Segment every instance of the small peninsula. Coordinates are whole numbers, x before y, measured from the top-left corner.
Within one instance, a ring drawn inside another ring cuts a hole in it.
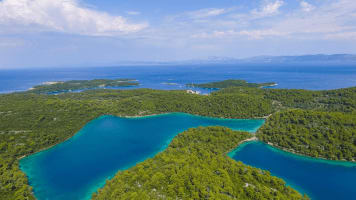
[[[153,158],[145,161],[128,170],[117,173],[115,177],[107,182],[105,187],[99,190],[98,194],[94,194],[93,199],[97,200],[114,199],[138,199],[142,200],[159,199],[250,199],[258,200],[261,199],[284,199],[297,200],[310,199],[306,196],[303,196],[290,187],[285,185],[284,181],[273,176],[267,171],[262,170],[245,165],[240,162],[236,162],[227,156],[226,153],[237,146],[240,142],[253,136],[246,132],[233,131],[230,129],[219,127],[202,128],[190,129],[180,134],[174,139],[166,150]]]
[[[221,89],[231,87],[246,87],[259,88],[273,86],[278,85],[274,82],[264,83],[248,83],[247,81],[243,80],[237,80],[229,79],[231,80],[227,80],[216,82],[207,83],[199,84],[191,83],[193,84],[185,84],[189,87],[205,88],[214,89]]]
[[[95,79],[93,80],[76,80],[66,81],[46,82],[41,85],[34,86],[34,87],[30,89],[30,92],[41,94],[60,93],[78,90],[93,89],[98,88],[117,87],[121,87],[136,86],[139,84],[136,80],[130,79],[113,79],[115,80],[107,79]]]

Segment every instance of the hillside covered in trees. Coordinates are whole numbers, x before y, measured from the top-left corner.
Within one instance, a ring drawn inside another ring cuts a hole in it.
[[[268,119],[267,123],[258,131],[258,138],[264,142],[271,143],[275,146],[294,152],[314,157],[320,157],[335,160],[341,160],[356,161],[356,115],[337,112],[322,112],[298,110],[292,110],[290,111],[277,113]]]
[[[18,158],[28,154],[36,152],[61,142],[72,136],[91,120],[106,114],[118,116],[138,116],[171,112],[183,112],[205,116],[232,118],[260,118],[273,114],[262,131],[267,127],[274,127],[273,134],[280,137],[284,131],[285,123],[292,120],[288,115],[278,118],[274,118],[275,113],[287,112],[296,108],[312,112],[333,112],[330,116],[356,116],[356,87],[343,89],[324,91],[291,90],[283,89],[264,89],[253,87],[232,87],[217,91],[207,96],[186,93],[186,91],[164,91],[147,89],[127,90],[114,90],[104,89],[90,90],[78,93],[66,93],[58,95],[37,94],[32,91],[26,92],[0,95],[0,199],[33,199],[32,193],[26,177],[19,168]],[[299,140],[289,139],[289,146],[298,152],[299,143],[306,139],[309,144],[315,144],[316,148],[310,149],[318,152],[318,156],[329,158],[318,151],[329,148],[333,151],[340,150],[341,154],[337,153],[329,157],[334,159],[347,159],[353,156],[355,145],[355,126],[347,126],[347,136],[351,132],[351,140],[345,142],[343,138],[338,138],[338,131],[345,129],[344,124],[330,121],[328,126],[337,132],[328,137],[324,137],[325,130],[316,128],[310,129],[306,136],[301,130],[308,129],[308,123],[303,124],[298,122],[291,128],[296,130],[292,135]],[[328,116],[313,116],[312,117],[316,124],[322,124],[324,119],[328,119]],[[265,142],[277,143],[273,137],[262,137]],[[313,131],[321,131],[318,137],[310,136],[316,133]],[[305,148],[305,152],[299,152],[314,156],[308,153],[309,149]],[[318,147],[328,143],[333,144],[328,146]],[[260,133],[269,136],[268,131]],[[323,138],[323,142],[319,142],[319,138]]]
[[[159,199],[239,199],[252,199],[256,200],[269,199],[283,199],[296,200],[307,199],[309,197],[303,196],[288,186],[286,186],[284,181],[278,178],[271,176],[269,172],[248,166],[230,159],[225,153],[234,148],[242,141],[253,136],[245,132],[231,131],[230,129],[219,127],[202,128],[190,129],[180,134],[174,139],[166,150],[153,158],[145,161],[128,170],[117,173],[115,177],[107,182],[104,188],[100,189],[98,193],[93,195],[93,199],[99,200],[112,199],[138,199],[142,200]]]

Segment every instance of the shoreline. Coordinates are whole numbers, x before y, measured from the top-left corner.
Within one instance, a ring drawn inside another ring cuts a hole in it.
[[[238,147],[239,146],[244,143],[254,141],[259,141],[257,137],[255,136],[252,137],[247,139],[246,139],[238,143]]]
[[[274,83],[274,84],[263,86],[258,87],[261,89],[266,89],[272,87],[278,86],[278,83]]]
[[[238,149],[240,146],[241,145],[248,142],[254,142],[252,141],[260,142],[278,150],[298,156],[305,157],[310,159],[314,159],[324,161],[330,161],[335,162],[335,164],[349,163],[356,164],[356,160],[349,161],[347,160],[334,160],[321,157],[314,157],[297,152],[275,145],[274,144],[269,142],[265,142],[261,140],[259,140],[257,136],[253,136],[253,137],[246,139],[238,143],[237,147],[227,152],[227,154],[231,153],[235,153],[234,151]],[[336,163],[339,162],[341,163]]]
[[[257,120],[264,119],[264,117],[248,118],[229,118],[219,117],[203,116],[189,113],[179,112],[165,112],[167,113],[163,113],[144,115],[136,115],[132,116],[128,115],[118,115],[104,114],[94,118],[85,123],[83,127],[82,127],[78,130],[72,135],[66,138],[62,141],[58,141],[58,142],[47,147],[39,149],[39,150],[32,153],[29,153],[21,156],[16,159],[19,160],[20,160],[26,157],[36,154],[40,152],[45,151],[55,146],[65,142],[69,140],[75,136],[85,125],[94,120],[104,116],[111,116],[125,118],[132,119],[137,118],[154,117],[162,115],[172,114],[177,113],[186,114],[199,117],[216,118],[221,119],[234,120]]]
[[[24,158],[41,152],[44,151],[48,150],[54,147],[55,146],[65,142],[69,140],[75,136],[81,131],[83,127],[92,121],[99,118],[103,116],[105,116],[106,115],[101,115],[99,116],[94,118],[85,123],[84,126],[83,126],[77,130],[72,135],[65,138],[63,139],[65,140],[59,141],[47,147],[42,148],[37,151],[23,155],[17,158],[18,161]]]
[[[343,162],[347,163],[351,163],[356,164],[356,160],[350,160],[352,161],[344,160],[335,160],[329,159],[322,157],[315,157],[308,155],[297,152],[292,149],[288,149],[283,147],[281,147],[270,142],[265,142],[261,140],[257,139],[257,141],[259,141],[265,144],[282,151],[293,154],[299,156],[301,156],[313,159],[319,159],[325,161]]]
[[[254,135],[253,136],[253,137],[248,138],[239,142],[236,147],[235,147],[232,149],[231,149],[225,153],[228,157],[232,158],[232,156],[229,156],[230,153],[235,154],[235,152],[240,146],[241,145],[245,143],[255,141],[259,141],[257,137]]]
[[[143,115],[116,115],[106,114],[109,115],[124,118],[135,118],[152,117],[162,115],[178,113],[186,114],[195,116],[199,117],[214,118],[222,119],[233,120],[256,120],[267,119],[274,114],[268,114],[270,115],[260,117],[242,118],[233,118],[219,117],[209,116],[194,114],[182,112],[166,112],[164,113],[153,114]]]
[[[55,146],[65,142],[69,140],[75,136],[81,129],[79,131],[75,132],[75,134],[71,136],[70,135],[67,139],[66,137],[65,140],[58,142],[47,147],[41,149],[35,152],[23,155],[23,156],[17,158],[17,160],[20,160],[26,157],[39,153],[43,151],[45,151]]]
[[[266,119],[266,120],[272,116],[272,115],[276,113],[272,113],[266,116],[260,117],[256,117],[256,119]]]

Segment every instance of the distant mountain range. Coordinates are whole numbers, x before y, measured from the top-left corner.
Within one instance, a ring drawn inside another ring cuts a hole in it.
[[[311,55],[291,56],[260,56],[242,59],[231,58],[223,57],[211,57],[206,60],[194,60],[190,62],[195,63],[215,63],[236,64],[240,64],[238,63],[244,64],[251,63],[251,64],[255,63],[257,64],[261,63],[270,64],[298,63],[302,64],[303,63],[333,63],[356,64],[356,55],[348,54],[336,54],[330,55],[320,54],[315,55]],[[188,62],[190,61],[186,61],[184,62]]]
[[[356,65],[356,55],[350,54],[334,54],[330,55],[322,54],[318,54],[314,55],[289,56],[259,56],[255,57],[238,59],[239,58],[223,57],[218,57],[214,56],[206,59],[189,60],[177,61],[130,61],[115,63],[121,65],[176,65],[199,64],[347,64]]]
[[[356,55],[348,54],[335,54],[331,55],[319,54],[317,55],[312,55],[292,56],[260,56],[246,59],[242,59],[242,61],[248,62],[265,63],[282,63],[291,62],[295,63],[308,62],[343,62],[347,63],[351,62],[356,63]]]

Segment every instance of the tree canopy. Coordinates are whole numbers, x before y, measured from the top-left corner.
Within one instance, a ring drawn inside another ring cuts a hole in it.
[[[337,112],[329,112],[307,111],[298,109],[285,112],[278,113],[269,118],[267,122],[258,132],[258,138],[267,143],[271,143],[275,146],[294,152],[314,157],[318,157],[335,160],[341,160],[356,161],[356,115]]]
[[[98,193],[93,195],[93,199],[99,200],[110,199],[138,199],[142,200],[159,199],[250,199],[258,200],[279,199],[287,199],[294,200],[308,199],[286,185],[284,181],[278,178],[271,176],[269,172],[248,166],[233,160],[226,155],[227,152],[234,148],[242,141],[252,136],[250,133],[234,131],[221,127],[209,127],[201,128],[191,129],[180,134],[174,139],[166,150],[153,158],[145,161],[128,170],[117,173],[115,177],[107,182],[104,188],[100,189]]]

